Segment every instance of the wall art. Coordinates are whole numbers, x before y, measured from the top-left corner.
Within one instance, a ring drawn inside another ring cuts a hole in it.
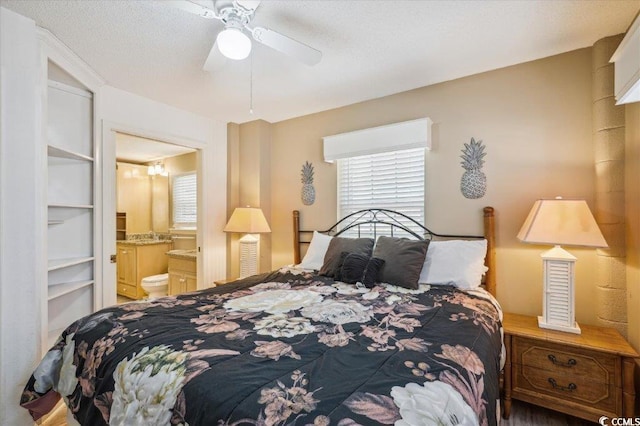
[[[304,205],[312,205],[315,201],[316,193],[315,189],[313,185],[314,179],[314,169],[312,163],[306,161],[302,168],[301,173],[301,181],[303,185],[301,192],[301,198]]]
[[[486,153],[484,152],[485,148],[481,140],[477,141],[472,137],[470,143],[465,143],[461,156],[462,160],[461,164],[465,171],[461,179],[460,189],[464,197],[471,199],[476,199],[481,198],[485,195],[487,182],[486,176],[482,170]]]

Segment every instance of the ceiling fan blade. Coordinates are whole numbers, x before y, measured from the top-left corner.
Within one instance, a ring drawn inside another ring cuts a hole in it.
[[[199,16],[209,19],[219,19],[214,10],[188,0],[167,0],[166,3],[176,8],[181,9]]]
[[[315,65],[320,62],[322,56],[321,52],[307,45],[276,32],[267,28],[259,27],[252,28],[246,27],[252,34],[254,39],[259,42],[283,53],[289,55],[310,66]]]
[[[235,3],[239,6],[248,11],[255,11],[258,7],[260,4],[262,0],[235,0]]]
[[[220,51],[217,45],[217,40],[213,46],[203,66],[203,70],[211,72],[216,72],[223,68],[226,65],[227,59]]]

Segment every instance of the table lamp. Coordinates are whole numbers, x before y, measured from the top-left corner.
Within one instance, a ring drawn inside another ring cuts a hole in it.
[[[517,237],[522,242],[534,244],[554,245],[555,247],[541,254],[543,261],[543,278],[544,282],[543,295],[543,315],[538,317],[538,326],[542,328],[580,334],[580,329],[575,320],[575,292],[574,287],[575,275],[574,268],[577,259],[560,246],[564,245],[603,248],[608,246],[585,200],[567,199],[557,198],[555,199],[542,199],[535,202]]]
[[[270,228],[264,215],[260,208],[244,207],[246,208],[236,208],[230,218],[224,229],[224,232],[247,234],[239,239],[240,249],[240,278],[244,278],[248,276],[257,274],[258,270],[258,246],[259,238],[251,234],[266,233],[271,232]]]

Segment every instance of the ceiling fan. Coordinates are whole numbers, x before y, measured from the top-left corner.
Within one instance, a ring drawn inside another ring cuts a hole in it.
[[[176,0],[171,2],[176,7],[208,19],[218,19],[224,23],[224,29],[219,33],[203,67],[206,71],[216,71],[224,65],[226,58],[237,60],[245,59],[250,53],[252,44],[248,34],[252,36],[254,40],[311,66],[320,62],[322,56],[321,52],[307,45],[267,28],[249,26],[256,11],[262,0],[210,0],[211,7],[203,6],[204,1],[188,0]]]

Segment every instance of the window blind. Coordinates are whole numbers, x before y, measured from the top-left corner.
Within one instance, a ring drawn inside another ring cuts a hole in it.
[[[191,173],[176,175],[172,177],[172,193],[173,215],[173,227],[195,227],[197,223],[197,177],[195,172]]]
[[[394,210],[402,213],[416,220],[420,223],[424,223],[424,202],[425,148],[415,148],[414,149],[402,150],[348,158],[338,160],[338,214],[340,219],[361,209],[380,208]],[[404,219],[398,218],[402,224],[422,235],[421,229]],[[373,226],[366,230],[361,227],[361,236],[373,236]],[[357,230],[349,231],[349,236],[357,236]],[[397,236],[407,236],[405,235],[393,234]]]

